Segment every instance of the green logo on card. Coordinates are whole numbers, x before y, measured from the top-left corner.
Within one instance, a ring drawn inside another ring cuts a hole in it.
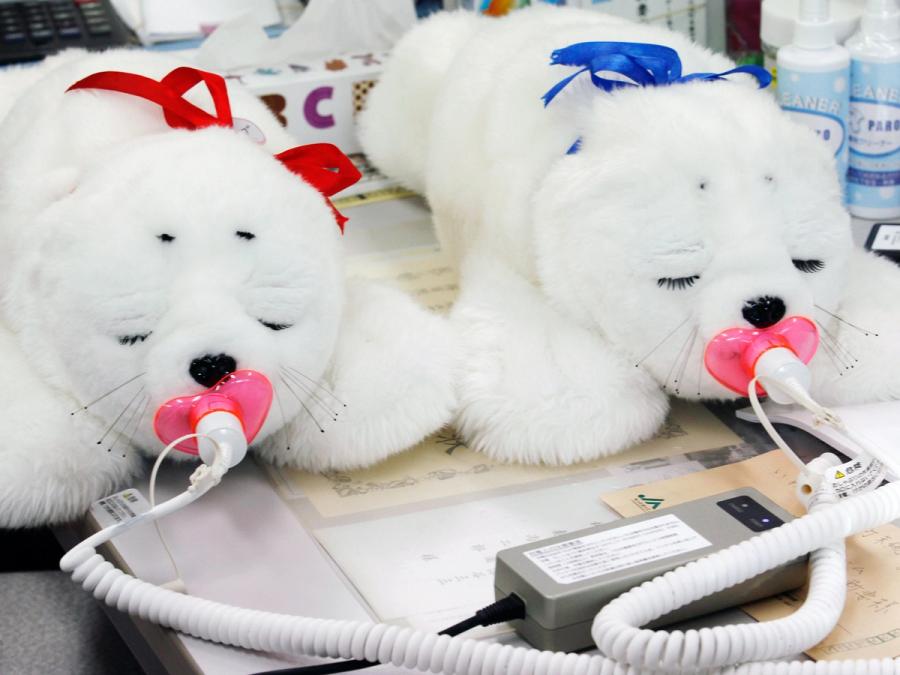
[[[637,497],[643,505],[649,506],[651,510],[657,509],[662,503],[665,500],[661,498],[654,498],[648,497],[643,494],[639,494]]]

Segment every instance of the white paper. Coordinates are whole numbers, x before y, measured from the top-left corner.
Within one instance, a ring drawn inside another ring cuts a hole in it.
[[[416,20],[414,0],[311,0],[298,20],[278,38],[269,39],[253,17],[242,16],[221,25],[202,45],[197,55],[197,63],[202,67],[227,71],[249,66],[264,66],[350,52],[377,52],[389,50],[403,34],[413,26]]]
[[[269,38],[259,23],[253,16],[246,14],[221,24],[202,44],[194,58],[197,65],[203,68],[223,72],[242,67],[268,65],[272,62],[267,60],[270,51],[277,40]]]
[[[693,472],[703,467],[695,462],[682,462],[632,475],[609,476],[481,500],[470,500],[454,505],[315,530],[314,534],[382,621],[401,621],[423,630],[439,630],[494,600],[493,582],[496,553],[501,550],[611,521],[617,516],[599,499],[602,493],[636,483]]]
[[[191,0],[187,3],[183,0],[140,0],[143,18],[143,30],[150,39],[177,39],[201,36],[213,27],[243,16],[250,16],[257,26],[269,26],[281,23],[281,17],[275,0]]]

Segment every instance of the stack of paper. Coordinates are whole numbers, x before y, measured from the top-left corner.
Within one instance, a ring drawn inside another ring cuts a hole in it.
[[[145,39],[150,42],[158,42],[196,38],[207,34],[220,24],[244,15],[249,15],[261,26],[268,26],[280,24],[282,20],[276,0],[192,0],[188,3],[181,0],[141,0],[141,8],[143,19],[143,31]]]

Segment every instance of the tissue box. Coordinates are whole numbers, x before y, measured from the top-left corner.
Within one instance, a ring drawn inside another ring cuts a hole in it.
[[[280,65],[237,70],[226,75],[226,79],[236,80],[260,97],[286,128],[301,143],[327,142],[335,144],[348,154],[362,151],[355,131],[355,121],[365,102],[367,95],[381,73],[387,52],[382,53],[348,54],[322,59],[291,62]]]

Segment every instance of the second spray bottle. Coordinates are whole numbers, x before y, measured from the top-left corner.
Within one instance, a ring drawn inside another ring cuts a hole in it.
[[[829,18],[828,0],[802,0],[793,43],[778,51],[778,102],[792,117],[814,130],[834,154],[837,169],[851,213],[862,218],[885,219],[900,217],[900,17],[895,0],[868,0],[859,31],[842,47],[835,42],[833,22]]]

